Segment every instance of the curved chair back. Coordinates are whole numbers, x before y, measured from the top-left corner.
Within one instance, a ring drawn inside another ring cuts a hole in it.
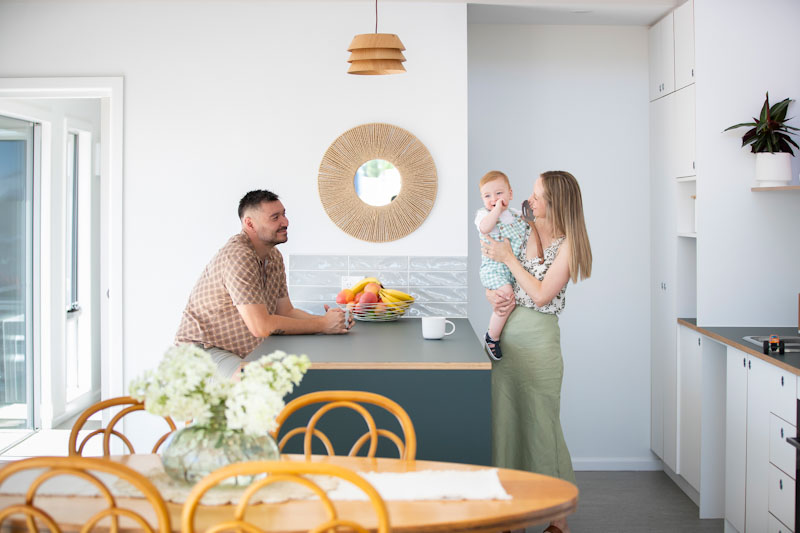
[[[103,457],[111,456],[110,447],[110,440],[112,435],[122,440],[130,454],[135,453],[134,447],[125,435],[115,429],[116,424],[126,415],[132,412],[145,410],[143,403],[128,396],[124,396],[101,401],[91,406],[84,411],[73,425],[69,439],[69,456],[81,456],[85,446],[90,439],[97,435],[103,434]],[[116,406],[125,406],[111,420],[106,428],[96,429],[84,437],[78,445],[77,441],[79,434],[88,419],[97,412]],[[176,426],[170,417],[163,417],[169,427],[168,431],[158,439],[151,452],[156,453],[159,447],[176,428]]]
[[[119,520],[124,517],[137,524],[137,528],[150,533],[171,533],[170,517],[164,501],[155,487],[146,477],[124,465],[99,458],[75,457],[35,457],[10,463],[0,470],[0,487],[10,476],[25,470],[43,470],[27,489],[24,504],[16,504],[0,510],[0,527],[14,515],[24,515],[29,533],[37,532],[39,524],[43,525],[45,530],[57,533],[61,531],[57,520],[42,507],[36,505],[35,501],[38,490],[45,481],[58,476],[72,476],[88,482],[96,488],[99,495],[105,500],[107,507],[94,514],[84,524],[80,532],[89,532],[98,529],[117,533],[120,527]],[[99,472],[110,474],[128,483],[140,491],[153,509],[157,523],[155,528],[138,512],[126,507],[120,507],[118,502],[104,482],[95,474]],[[104,518],[110,518],[111,525],[101,524]]]
[[[304,453],[307,459],[311,456],[312,441],[313,437],[320,438],[329,456],[335,454],[331,440],[315,426],[325,413],[338,408],[349,408],[361,414],[367,425],[367,432],[357,438],[348,455],[352,456],[357,455],[365,442],[370,441],[366,457],[375,457],[379,437],[389,438],[397,448],[401,459],[414,460],[416,455],[416,436],[413,424],[408,414],[399,404],[388,398],[379,394],[361,391],[332,390],[309,393],[296,398],[287,404],[276,419],[277,426],[272,435],[277,440],[283,426],[289,416],[301,408],[318,403],[324,403],[309,420],[305,427],[297,427],[286,432],[278,442],[281,451],[292,437],[299,434],[304,434]],[[390,412],[398,420],[403,432],[403,439],[390,430],[378,429],[370,412],[362,404],[368,404],[378,406]]]
[[[245,520],[245,514],[253,496],[259,489],[276,482],[292,482],[300,484],[309,489],[318,497],[327,514],[327,520],[309,531],[316,533],[335,531],[340,527],[361,533],[369,531],[353,521],[340,518],[334,505],[324,490],[304,475],[322,475],[333,476],[353,484],[366,494],[377,516],[377,533],[386,533],[390,531],[388,512],[385,503],[373,486],[355,472],[341,466],[322,463],[280,461],[254,461],[230,464],[211,473],[194,486],[183,507],[181,523],[181,532],[186,533],[194,533],[194,519],[197,507],[204,494],[224,480],[234,476],[255,476],[261,474],[269,474],[253,481],[244,492],[235,508],[233,519],[212,526],[204,533],[216,533],[224,531],[237,531],[251,533],[259,533],[264,530],[254,524]]]

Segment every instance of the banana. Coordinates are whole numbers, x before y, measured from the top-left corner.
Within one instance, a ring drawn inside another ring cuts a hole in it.
[[[373,277],[365,277],[353,286],[350,290],[355,294],[359,292],[363,291],[364,287],[369,283],[376,283],[380,284],[380,282],[377,278]]]
[[[400,300],[388,293],[387,293],[386,289],[381,289],[379,292],[379,296],[381,300],[387,303],[394,303],[400,301]]]
[[[414,298],[410,295],[401,291],[394,289],[389,289],[385,288],[381,290],[382,297],[387,295],[395,300],[400,301],[409,301],[413,302]]]

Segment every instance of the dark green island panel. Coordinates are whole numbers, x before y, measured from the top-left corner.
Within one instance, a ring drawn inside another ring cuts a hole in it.
[[[322,390],[358,390],[379,393],[399,403],[408,413],[414,424],[418,442],[417,459],[491,465],[490,371],[491,366],[467,319],[451,319],[456,325],[456,333],[441,340],[424,340],[421,336],[420,320],[410,318],[386,323],[357,323],[348,335],[277,336],[266,339],[247,359],[252,360],[276,350],[308,355],[312,362],[312,367],[301,384],[286,400],[310,392]],[[347,454],[355,439],[366,431],[366,425],[361,416],[349,409],[338,409],[328,413],[321,419],[318,427],[330,438],[336,454]],[[369,409],[378,426],[402,434],[399,425],[393,417],[380,409]],[[396,458],[397,450],[388,439],[381,439],[378,455]],[[286,423],[289,428],[304,424],[313,408],[307,407]],[[296,436],[283,451],[289,453],[302,453],[302,439]],[[313,453],[325,453],[318,440],[314,446]]]

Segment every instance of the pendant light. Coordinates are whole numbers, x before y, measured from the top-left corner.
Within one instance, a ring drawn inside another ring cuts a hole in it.
[[[402,63],[406,60],[402,53],[405,48],[397,35],[377,33],[378,19],[377,0],[375,0],[375,33],[359,34],[354,37],[348,49],[351,54],[349,60],[348,74],[369,75],[377,75],[394,74],[407,72]]]

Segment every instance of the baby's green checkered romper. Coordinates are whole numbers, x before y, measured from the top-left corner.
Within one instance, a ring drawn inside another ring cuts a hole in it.
[[[481,234],[481,237],[498,240],[502,237],[510,242],[512,250],[515,256],[519,257],[523,243],[527,237],[528,226],[517,209],[509,208],[502,213],[494,229],[487,235]],[[486,289],[496,289],[505,284],[514,284],[514,278],[506,265],[483,256],[480,268],[480,281]],[[480,208],[476,214],[475,223],[478,229],[481,221],[490,212],[485,208]]]

